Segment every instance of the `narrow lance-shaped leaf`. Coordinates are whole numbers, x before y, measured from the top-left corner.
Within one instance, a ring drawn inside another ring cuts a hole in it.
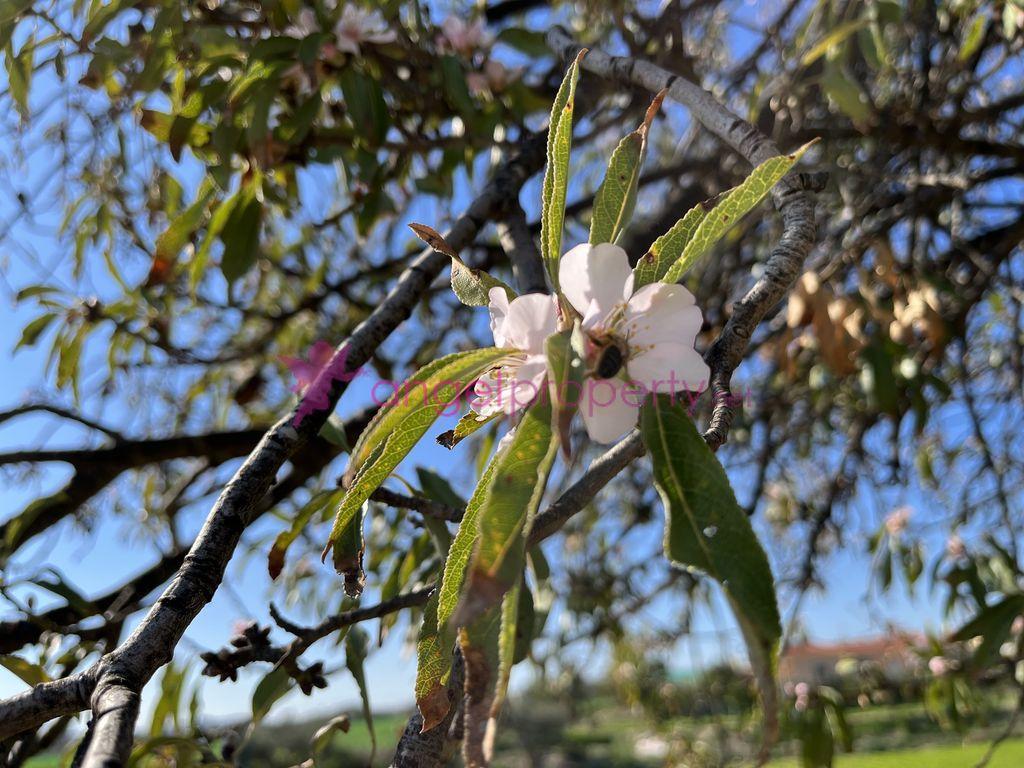
[[[422,368],[401,386],[375,416],[357,441],[346,476],[349,485],[336,515],[334,524],[324,555],[333,547],[335,568],[346,576],[346,588],[350,595],[361,592],[362,509],[369,496],[381,485],[432,425],[477,377],[507,354],[507,350],[487,348],[448,355]]]
[[[463,756],[467,768],[484,768],[489,764],[493,749],[494,733],[491,718],[491,709],[494,701],[499,662],[501,611],[495,606],[459,631],[459,643],[465,666],[465,706],[464,719]]]
[[[521,595],[528,590],[523,583],[523,577],[521,573],[516,582],[504,596],[501,606],[501,619],[498,649],[498,663],[494,697],[491,708],[490,719],[496,721],[506,697],[512,668],[516,661],[517,639],[519,632],[520,608],[522,604]]]
[[[553,284],[558,289],[558,271],[567,189],[571,148],[573,113],[575,92],[580,70],[580,63],[588,49],[582,49],[568,69],[555,98],[550,115],[547,145],[547,163],[542,185],[541,218],[541,252]]]
[[[572,331],[552,335],[545,340],[545,353],[547,361],[549,393],[552,405],[552,428],[560,444],[563,456],[567,458],[571,455],[571,421],[579,406],[582,392],[583,364],[578,350],[581,340],[578,322]]]
[[[371,752],[368,764],[372,765],[376,753],[377,743],[364,668],[364,663],[366,658],[369,644],[369,636],[361,627],[355,626],[347,634],[345,640],[346,666],[356,682],[360,692],[363,714],[371,740]]]
[[[459,626],[465,625],[498,604],[505,592],[515,584],[525,563],[525,537],[542,497],[557,448],[557,442],[551,427],[552,407],[545,397],[529,407],[518,426],[493,460],[495,467],[486,484],[482,481],[474,494],[484,493],[484,501],[480,512],[478,537],[465,585],[453,621]]]
[[[439,628],[445,628],[456,609],[465,579],[467,567],[478,535],[480,515],[486,499],[486,490],[497,470],[497,455],[494,455],[482,473],[475,491],[467,504],[464,515],[448,552],[441,585],[438,591],[439,599],[437,614]]]
[[[675,263],[694,234],[697,228],[714,206],[715,201],[704,201],[692,208],[665,233],[655,240],[648,250],[638,261],[633,271],[634,279],[634,291],[644,286],[661,280],[670,267]]]
[[[775,184],[785,176],[800,158],[815,142],[811,141],[792,154],[773,157],[761,164],[739,185],[724,196],[721,201],[699,223],[691,238],[687,242],[679,258],[667,271],[662,279],[668,283],[678,282],[696,262],[704,254],[744,215],[761,202]]]
[[[441,630],[438,625],[438,610],[439,590],[434,590],[424,608],[422,623],[417,643],[417,672],[415,686],[416,703],[423,719],[422,732],[430,730],[443,722],[451,707],[448,690],[448,683],[451,671],[451,650],[454,634]]]
[[[408,226],[416,235],[435,251],[451,258],[452,262],[451,275],[451,283],[453,291],[458,299],[467,306],[486,306],[489,302],[489,291],[495,287],[503,288],[510,302],[518,295],[510,286],[481,269],[472,268],[465,264],[454,249],[439,232],[425,225],[413,223]]]
[[[613,152],[609,161],[605,177],[595,196],[589,238],[591,244],[615,242],[628,224],[635,206],[639,177],[646,149],[649,129],[667,92],[667,88],[658,93],[649,107],[643,122],[635,131],[624,138]]]
[[[673,563],[705,572],[721,584],[735,611],[746,640],[767,712],[774,695],[774,675],[776,648],[781,632],[773,578],[768,560],[744,511],[738,504],[724,469],[699,434],[683,404],[666,395],[660,395],[650,400],[641,410],[641,434],[652,458],[655,485],[665,507],[666,523],[664,543],[666,554]]]
[[[343,495],[342,490],[318,494],[297,513],[289,527],[279,533],[275,539],[268,556],[268,572],[272,580],[277,578],[283,569],[288,548],[303,531],[314,516],[322,512],[328,507],[338,503]]]
[[[411,449],[444,409],[485,371],[508,354],[508,350],[491,347],[452,354],[435,360],[417,371],[393,392],[387,390],[371,393],[375,397],[387,396],[387,400],[360,435],[353,448],[346,476],[349,486],[357,470],[361,469],[375,449],[396,432],[408,432],[398,443]]]

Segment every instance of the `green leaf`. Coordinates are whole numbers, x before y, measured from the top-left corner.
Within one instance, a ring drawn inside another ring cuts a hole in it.
[[[445,432],[437,436],[436,441],[445,448],[451,450],[460,442],[491,422],[503,415],[501,411],[496,412],[486,417],[482,417],[471,410],[459,420],[454,429]]]
[[[1009,635],[1013,623],[1017,616],[1024,614],[1024,595],[1015,594],[1005,597],[1000,601],[979,611],[977,615],[950,637],[953,642],[964,642],[981,635],[982,641],[973,654],[973,662],[979,670],[984,669],[995,656],[999,648]]]
[[[641,434],[652,458],[655,485],[665,507],[666,523],[664,543],[666,554],[672,562],[682,567],[699,569],[719,582],[731,602],[746,640],[755,674],[759,679],[767,715],[775,712],[769,705],[769,697],[774,697],[774,675],[776,648],[781,632],[773,578],[769,563],[746,514],[737,501],[724,469],[701,437],[682,403],[673,402],[671,396],[661,395],[653,398],[641,408]]]
[[[874,111],[867,95],[849,72],[840,62],[830,61],[826,63],[822,79],[822,87],[832,103],[857,126],[868,126],[874,121]]]
[[[376,81],[352,67],[347,67],[342,71],[339,79],[349,117],[353,124],[357,137],[373,146],[379,146],[385,139],[389,126],[389,113],[382,89]]]
[[[497,41],[508,45],[534,58],[539,58],[549,55],[550,51],[547,45],[544,33],[539,31],[524,28],[508,27],[499,32],[496,38]]]
[[[456,251],[439,232],[426,225],[411,222],[409,226],[416,236],[437,252],[452,259],[451,282],[453,291],[461,302],[468,306],[487,306],[489,302],[489,290],[496,287],[502,288],[510,301],[516,298],[516,292],[501,280],[493,277],[483,270],[471,268],[463,262]]]
[[[41,665],[32,663],[18,656],[12,655],[0,655],[0,664],[29,686],[34,686],[51,681],[51,679]]]
[[[34,40],[30,37],[22,46],[18,53],[14,54],[12,41],[7,41],[4,60],[8,78],[8,90],[23,121],[29,121],[31,114],[28,99],[30,85],[33,72],[33,54],[35,47]]]
[[[334,565],[346,578],[347,587],[358,593],[357,581],[361,579],[361,509],[369,497],[386,479],[430,427],[473,382],[479,375],[506,356],[507,351],[495,347],[453,354],[436,360],[418,371],[398,388],[383,405],[360,436],[353,450],[346,476],[349,486],[337,512],[328,547],[334,547]]]
[[[263,207],[257,193],[259,182],[256,176],[241,187],[235,195],[238,199],[232,207],[220,233],[224,248],[221,258],[221,270],[229,284],[245,275],[257,260]]]
[[[790,170],[800,158],[815,142],[811,141],[791,154],[774,157],[758,165],[742,183],[726,194],[718,205],[701,218],[692,236],[688,240],[680,256],[664,275],[663,281],[669,283],[678,282],[696,262],[702,256],[743,216],[761,202],[768,193]]]
[[[480,515],[487,495],[482,489],[489,487],[492,478],[496,472],[497,463],[495,455],[482,473],[476,489],[466,506],[465,513],[450,547],[444,568],[442,582],[438,592],[439,597],[437,613],[439,628],[445,629],[456,609],[465,579],[466,569],[473,552],[473,548],[478,535]]]
[[[338,490],[331,492],[324,492],[316,495],[297,512],[290,527],[280,532],[274,541],[268,555],[268,571],[270,578],[276,580],[283,569],[287,551],[290,546],[306,527],[312,518],[340,501],[343,491]]]
[[[443,722],[451,706],[447,686],[451,669],[451,647],[455,637],[441,630],[438,624],[438,610],[439,590],[434,589],[424,608],[422,623],[417,643],[417,673],[415,687],[416,705],[423,719],[422,731],[428,731]]]
[[[557,448],[557,441],[551,428],[552,408],[547,398],[542,398],[528,408],[519,424],[492,461],[495,471],[487,473],[487,479],[478,485],[474,495],[483,494],[484,498],[479,515],[479,531],[464,588],[453,620],[456,625],[464,626],[498,604],[505,592],[515,584],[525,563],[525,537],[541,501]]]
[[[970,59],[976,52],[984,40],[989,21],[988,13],[978,12],[975,16],[968,29],[957,56],[959,61],[964,62]]]
[[[362,703],[362,711],[369,733],[371,741],[371,753],[367,764],[372,765],[377,747],[377,743],[364,668],[364,663],[366,659],[369,645],[369,637],[365,630],[358,626],[353,626],[345,637],[346,666],[356,682],[359,689]]]
[[[808,51],[804,55],[800,61],[803,66],[809,65],[842,43],[853,34],[868,24],[868,18],[862,18],[839,25],[834,28]]]
[[[547,143],[547,161],[542,187],[541,222],[541,251],[554,287],[558,290],[558,263],[560,255],[571,149],[574,100],[580,69],[580,63],[587,50],[583,48],[568,69],[555,98],[550,114]]]
[[[465,70],[457,57],[450,55],[445,55],[440,58],[441,75],[445,93],[449,102],[459,114],[466,117],[473,116],[477,109],[467,84]]]
[[[188,244],[205,217],[207,204],[212,193],[212,186],[208,186],[197,197],[196,201],[171,221],[165,231],[157,238],[154,256],[154,261],[173,263],[183,248]]]
[[[33,346],[57,316],[55,313],[46,313],[34,319],[27,324],[23,330],[21,337],[14,348],[14,352],[23,347]]]
[[[522,594],[530,591],[524,586],[522,573],[502,599],[498,652],[498,665],[494,699],[491,709],[491,720],[496,719],[507,694],[512,667],[516,661],[517,637],[519,632],[520,608],[522,604]]]
[[[549,336],[545,341],[545,355],[547,360],[549,393],[553,405],[552,428],[565,457],[571,457],[571,421],[580,404],[583,376],[583,363],[579,353],[582,333],[577,322],[573,330]]]
[[[292,689],[294,682],[284,667],[275,667],[262,678],[254,690],[252,698],[252,718],[254,722],[259,722],[265,717],[276,702]]]
[[[663,91],[657,95],[647,111],[644,121],[635,131],[623,138],[610,157],[605,177],[595,196],[589,238],[589,244],[614,243],[628,224],[635,206],[639,176],[645,153],[650,126],[667,92]]]
[[[510,301],[516,298],[517,294],[512,288],[499,279],[493,277],[484,270],[469,267],[457,257],[452,257],[451,281],[452,289],[456,296],[465,306],[487,306],[489,302],[489,291],[496,287],[504,290]]]
[[[716,201],[704,201],[690,210],[651,245],[646,254],[639,259],[634,269],[634,291],[647,284],[662,280],[666,272],[678,259],[701,223],[712,209]]]

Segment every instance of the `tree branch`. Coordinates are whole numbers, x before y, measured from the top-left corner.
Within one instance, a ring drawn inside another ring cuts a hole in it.
[[[174,579],[127,640],[90,669],[87,679],[96,683],[92,693],[93,729],[81,763],[84,768],[96,768],[123,765],[128,757],[138,706],[138,693],[157,670],[172,658],[173,650],[192,620],[214,595],[243,531],[253,520],[276,475],[285,462],[323,426],[354,373],[408,316],[448,259],[427,249],[410,265],[380,305],[336,351],[330,363],[291,412],[265,434],[226,487],[209,514],[203,528]],[[525,181],[541,167],[544,157],[544,136],[525,136],[520,153],[503,164],[445,237],[456,249],[468,246],[488,220],[503,215]],[[37,701],[24,726],[33,727],[53,717],[78,710],[84,697],[45,706]],[[0,724],[0,739],[9,731],[7,723]]]

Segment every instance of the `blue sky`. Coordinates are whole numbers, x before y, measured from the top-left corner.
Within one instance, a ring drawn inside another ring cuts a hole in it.
[[[8,374],[0,377],[0,410],[53,394],[52,382],[43,377],[47,343],[11,354],[23,326],[38,313],[29,306],[15,307],[11,290],[39,281],[41,274],[51,273],[62,280],[70,277],[70,258],[63,243],[51,231],[59,209],[45,211],[34,209],[37,224],[21,219],[14,225],[18,242],[0,253],[0,299],[4,317],[0,325],[0,357]],[[881,599],[865,600],[870,567],[854,534],[850,547],[828,560],[825,592],[807,597],[801,618],[813,638],[827,640],[876,634],[890,624],[913,630],[940,628],[939,600],[925,592],[914,600],[899,586]],[[5,576],[9,581],[46,564],[56,567],[88,597],[119,583],[127,573],[144,570],[156,557],[154,546],[130,530],[131,522],[101,511],[92,530],[85,535],[68,520],[33,542],[10,566]],[[265,607],[271,588],[262,556],[235,558],[229,571],[231,590],[221,590],[190,627],[179,653],[183,659],[224,645],[238,619],[255,619],[268,624]],[[415,661],[401,650],[401,632],[393,632],[383,648],[371,654],[367,672],[374,706],[383,710],[410,704]],[[698,668],[722,656],[742,657],[740,639],[723,611],[701,611],[692,639],[683,641],[671,662],[681,669]],[[94,437],[86,429],[49,416],[25,416],[0,426],[0,451],[39,447],[77,446]],[[59,487],[70,474],[64,466],[52,464],[27,480],[9,469],[0,472],[0,521],[14,515],[30,500]],[[274,712],[277,719],[357,705],[358,693],[349,675],[342,673],[311,702],[294,691]],[[214,716],[227,717],[247,713],[251,691],[260,674],[249,671],[236,684],[202,680],[205,711]],[[37,158],[27,165],[0,146],[7,173],[20,167],[26,173],[24,189],[36,192],[41,184],[53,185],[50,166]],[[410,457],[405,466],[419,464],[447,474],[454,457],[428,440]],[[97,412],[97,398],[86,396],[84,412],[114,426],[125,426],[138,436],[136,414],[126,407]],[[658,600],[641,617],[652,626],[670,624],[679,598]],[[441,222],[458,210],[475,183],[464,179],[452,211],[434,207],[416,212],[427,222]],[[195,535],[209,507],[204,504],[186,510],[180,525],[183,534]],[[14,194],[0,194],[0,232],[19,215]],[[341,413],[351,413],[370,400],[365,386],[352,388],[342,402]],[[869,498],[854,502],[861,511],[862,532],[877,525],[877,502]],[[605,652],[578,646],[571,653],[580,664],[601,666]],[[245,535],[250,541],[279,529],[279,522],[264,518]],[[0,669],[0,697],[23,689],[22,682]],[[939,533],[928,537],[930,558],[943,546]],[[315,183],[309,185],[311,218],[318,218]],[[538,194],[536,181],[524,191],[524,203]],[[922,503],[911,490],[905,503]],[[40,605],[54,599],[39,592]],[[677,108],[672,110],[676,120],[686,121]],[[738,31],[737,47],[745,41]],[[52,197],[53,189],[37,198]]]

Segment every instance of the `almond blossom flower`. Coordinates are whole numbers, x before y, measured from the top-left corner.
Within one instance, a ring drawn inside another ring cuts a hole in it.
[[[548,336],[555,333],[557,324],[557,303],[554,297],[538,293],[525,294],[510,301],[504,289],[496,286],[489,291],[490,326],[496,346],[513,350],[503,363],[480,378],[474,388],[475,399],[471,404],[472,409],[483,419],[501,411],[511,415],[532,402],[541,391],[547,371],[544,343]]]
[[[319,31],[320,27],[316,16],[313,10],[309,8],[305,8],[300,11],[294,24],[285,29],[284,35],[295,38],[302,39],[314,33]]]
[[[439,46],[468,57],[476,50],[489,47],[493,41],[491,34],[485,29],[483,19],[478,19],[467,23],[457,16],[449,16],[441,23],[442,34],[438,39]]]
[[[711,371],[693,345],[703,320],[693,296],[686,288],[675,284],[653,283],[633,292],[633,276],[626,252],[616,244],[604,243],[596,245],[582,244],[572,249],[561,259],[559,273],[561,289],[566,299],[583,318],[582,325],[587,341],[586,360],[591,376],[580,409],[589,436],[597,442],[610,443],[636,425],[639,410],[645,395],[650,392],[674,393],[684,391],[702,391],[707,385]]]
[[[392,42],[397,38],[394,29],[389,29],[387,23],[378,9],[368,10],[352,4],[346,4],[334,29],[336,39],[334,45],[338,51],[358,56],[361,52],[360,43],[383,44]]]
[[[886,518],[884,524],[887,533],[891,536],[897,536],[903,532],[907,527],[912,511],[910,507],[906,506],[901,506],[890,513]]]
[[[481,70],[471,72],[466,75],[466,81],[470,91],[475,95],[479,96],[489,93],[494,94],[503,92],[520,73],[518,69],[510,70],[498,61],[489,58],[484,64]]]

